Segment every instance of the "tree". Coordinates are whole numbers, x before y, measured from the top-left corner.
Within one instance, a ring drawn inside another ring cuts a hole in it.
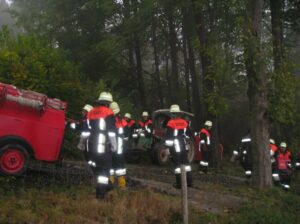
[[[253,162],[253,181],[255,185],[262,189],[272,186],[271,165],[269,151],[269,131],[267,110],[268,104],[268,83],[269,77],[265,67],[265,62],[263,59],[263,53],[261,45],[261,29],[262,7],[262,0],[248,0],[246,7],[246,14],[244,32],[244,38],[245,50],[244,54],[245,58],[245,63],[249,85],[248,89],[248,93],[250,108],[250,119],[251,139]]]

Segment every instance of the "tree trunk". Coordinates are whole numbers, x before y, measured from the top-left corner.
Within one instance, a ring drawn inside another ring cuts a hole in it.
[[[273,47],[274,68],[275,72],[278,72],[282,63],[283,55],[284,57],[283,42],[283,20],[284,0],[270,0],[271,18],[272,31]]]
[[[183,34],[183,47],[182,45],[184,61],[185,77],[186,96],[186,107],[188,111],[192,111],[191,101],[190,84],[190,73],[188,60],[187,51],[187,45],[186,36]],[[183,27],[183,32],[184,34],[185,33],[184,29],[184,25]]]
[[[192,8],[192,4],[189,0],[188,3],[185,7],[182,8],[183,20],[183,36],[186,37],[186,42],[188,50],[188,64],[191,78],[192,90],[193,108],[195,116],[195,128],[199,129],[201,126],[201,122],[202,110],[199,91],[199,81],[197,77],[195,65],[195,57],[194,50],[192,44],[193,40],[196,36],[196,30],[194,18],[194,13]]]
[[[168,47],[166,47],[165,54],[165,67],[166,65],[165,70],[166,78],[168,90],[168,100],[167,104],[170,104],[170,102],[174,102],[172,91],[172,82],[171,78],[172,78],[169,73],[169,62]]]
[[[152,25],[152,34],[153,42],[152,40],[153,50],[155,65],[155,74],[157,86],[157,92],[159,100],[160,106],[160,108],[163,108],[164,106],[162,90],[160,78],[159,69],[159,60],[157,50],[157,44],[156,33],[156,29],[155,25]]]
[[[203,79],[203,92],[205,109],[202,109],[204,115],[202,116],[213,121],[212,138],[212,151],[210,154],[210,161],[212,165],[216,168],[220,168],[219,137],[218,121],[217,117],[213,114],[209,112],[208,108],[209,104],[206,100],[209,94],[215,91],[214,80],[215,77],[213,68],[212,67],[212,59],[208,52],[209,46],[208,37],[208,25],[205,19],[205,15],[204,5],[203,3],[200,7],[196,7],[196,11],[195,16],[197,22],[197,28],[198,38],[200,42],[201,49],[200,50],[200,56],[202,69]],[[196,5],[195,0],[193,0],[194,6]],[[209,27],[211,29],[213,27]]]
[[[272,186],[271,164],[269,152],[269,132],[267,112],[268,100],[267,88],[268,74],[265,70],[260,42],[261,34],[261,24],[262,0],[248,0],[247,4],[247,8],[244,40],[245,50],[245,64],[249,83],[248,92],[250,107],[250,122],[253,163],[253,181],[254,185],[262,189]]]
[[[178,64],[177,53],[177,38],[175,30],[174,19],[173,14],[173,10],[169,10],[167,18],[168,18],[169,34],[169,39],[171,62],[171,71],[173,83],[175,85],[171,86],[173,87],[172,91],[174,100],[172,103],[178,102],[179,98],[180,88],[179,82],[178,67],[177,62]]]

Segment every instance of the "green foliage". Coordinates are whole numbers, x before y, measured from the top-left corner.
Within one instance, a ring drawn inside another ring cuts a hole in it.
[[[277,122],[280,124],[295,124],[298,116],[296,100],[297,91],[300,83],[297,77],[289,72],[289,68],[285,67],[277,74],[273,74],[274,84],[274,90],[273,96],[271,99],[271,103],[269,109],[270,118],[275,122]]]

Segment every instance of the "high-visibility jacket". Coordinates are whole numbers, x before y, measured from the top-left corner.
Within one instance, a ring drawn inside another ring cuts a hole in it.
[[[126,132],[127,123],[124,119],[119,116],[116,116],[115,119],[115,123],[117,131],[117,136],[116,134],[117,140],[117,154],[119,154],[119,155],[123,153],[123,149],[124,145],[123,142],[127,131]]]
[[[101,133],[101,144],[105,144],[107,134],[108,135],[115,135],[116,131],[114,115],[113,111],[109,108],[105,106],[97,106],[99,107],[94,107],[88,114],[87,119],[87,123],[90,130],[90,134],[89,141],[93,141],[98,143],[99,134]]]
[[[187,134],[188,128],[188,122],[185,120],[181,118],[173,118],[168,121],[167,126],[166,141],[166,145],[170,147],[174,147],[176,152],[178,153],[182,151],[185,147],[185,135]]]
[[[147,121],[143,121],[139,120],[138,125],[139,123],[139,126],[143,129],[148,133],[150,133],[148,134],[152,133],[152,120],[150,119],[145,120]]]
[[[209,131],[207,129],[203,128],[202,128],[199,133],[200,137],[200,143],[199,147],[200,151],[204,150],[208,150],[208,148],[211,144],[211,135]]]
[[[290,151],[288,150],[284,151],[286,152],[279,152],[276,159],[277,163],[277,166],[279,170],[285,170],[290,169],[289,165],[291,162],[292,158],[291,158],[292,156]]]

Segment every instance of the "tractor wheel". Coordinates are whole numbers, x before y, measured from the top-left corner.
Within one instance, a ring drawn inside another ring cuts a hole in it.
[[[167,164],[169,160],[170,155],[169,148],[163,144],[158,143],[154,148],[152,158],[153,162],[157,164],[162,166],[163,165]]]
[[[189,163],[192,163],[194,160],[195,154],[195,150],[193,141],[189,140],[187,140],[187,144],[186,146],[188,151],[187,155]]]
[[[20,175],[26,171],[28,163],[29,163],[29,155],[26,149],[20,145],[18,144],[10,144],[3,146],[0,150],[0,171],[2,174],[13,175]]]

